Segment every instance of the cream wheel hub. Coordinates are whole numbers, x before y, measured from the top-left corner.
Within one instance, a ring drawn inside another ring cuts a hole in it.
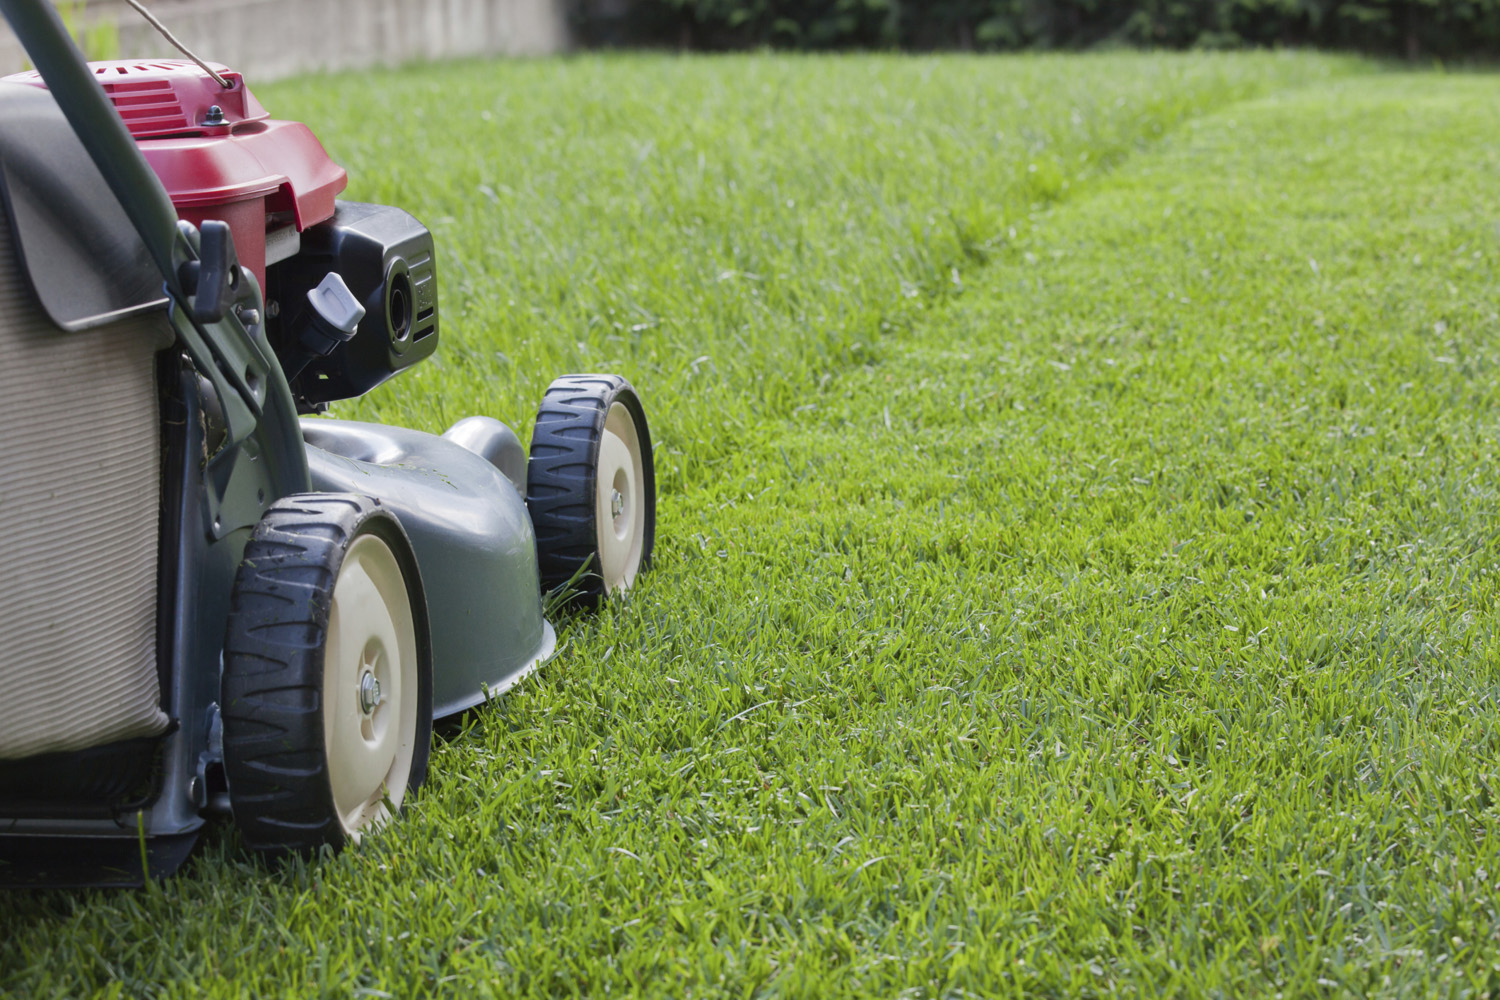
[[[640,567],[645,533],[646,504],[644,494],[644,467],[640,441],[633,416],[624,404],[614,401],[607,414],[598,450],[596,514],[600,574],[607,594],[629,589]]]
[[[418,668],[415,624],[401,568],[389,546],[373,534],[358,535],[346,553],[332,593],[323,674],[323,718],[329,777],[336,811],[346,834],[357,842],[362,831],[386,821],[392,809],[399,807],[410,779],[417,730]]]

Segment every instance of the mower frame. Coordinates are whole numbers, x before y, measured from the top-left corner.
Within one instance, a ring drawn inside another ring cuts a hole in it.
[[[541,588],[577,584],[604,542],[618,536],[635,560],[617,576],[583,583],[585,598],[623,591],[649,563],[654,536],[655,488],[649,432],[634,388],[618,376],[569,376],[555,382],[542,403],[532,449],[543,448],[547,461],[527,457],[514,431],[490,417],[467,417],[441,436],[395,427],[304,417],[266,329],[266,304],[256,275],[237,260],[229,225],[218,220],[186,223],[46,0],[0,0],[3,12],[39,71],[47,90],[0,82],[0,104],[28,109],[27,134],[0,139],[62,162],[93,165],[68,174],[69,195],[99,208],[99,227],[149,260],[144,290],[101,287],[93,308],[81,309],[66,285],[49,279],[48,239],[22,238],[30,222],[0,155],[0,183],[21,264],[44,311],[62,331],[80,331],[138,314],[163,312],[176,344],[156,357],[164,432],[156,655],[168,732],[151,740],[152,791],[124,816],[119,806],[17,812],[0,800],[0,884],[130,884],[169,873],[185,859],[209,814],[229,812],[236,786],[223,790],[224,726],[237,717],[217,704],[228,687],[226,630],[241,627],[235,594],[246,573],[245,551],[276,505],[301,494],[365,498],[396,523],[388,538],[410,548],[411,590],[424,603],[419,630],[430,681],[423,696],[428,718],[462,712],[510,686],[554,653],[556,634],[543,616]],[[113,749],[108,745],[0,763],[0,789],[26,768],[33,788],[77,771]],[[632,426],[623,445],[606,419]],[[347,840],[337,833],[308,847]]]

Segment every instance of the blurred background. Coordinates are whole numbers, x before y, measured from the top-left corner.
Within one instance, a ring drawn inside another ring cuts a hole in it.
[[[261,81],[304,72],[481,55],[546,55],[578,48],[637,47],[718,51],[749,48],[1015,51],[1134,46],[1175,48],[1308,47],[1348,50],[1407,59],[1491,59],[1500,54],[1500,0],[155,0],[147,5],[190,46]],[[123,0],[65,0],[56,3],[90,58],[175,56],[175,51]],[[0,72],[26,68],[24,56],[7,30],[0,38]]]
[[[258,82],[308,72],[482,55],[544,55],[566,50],[576,44],[562,0],[145,0],[145,6],[200,57],[227,65]],[[90,59],[181,57],[138,12],[122,0],[63,0],[55,4]],[[0,73],[30,68],[18,43],[8,28],[0,23]]]
[[[1492,56],[1500,51],[1500,0],[582,0],[569,13],[582,44],[644,44],[716,49],[761,46],[820,49],[848,47],[969,50],[1072,49],[1117,45],[1181,48],[1234,48],[1250,46],[1285,46],[1337,48],[1408,57]]]

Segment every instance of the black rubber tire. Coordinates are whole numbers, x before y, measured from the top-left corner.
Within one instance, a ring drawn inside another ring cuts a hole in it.
[[[529,452],[526,500],[536,535],[541,585],[548,592],[569,583],[587,564],[591,570],[574,582],[579,603],[595,605],[605,592],[604,581],[598,573],[599,532],[594,501],[600,444],[606,419],[613,404],[618,401],[630,412],[641,447],[643,491],[645,514],[639,572],[649,569],[654,544],[656,496],[652,445],[645,413],[637,393],[626,379],[617,375],[577,374],[560,377],[548,387],[538,411]]]
[[[267,854],[310,853],[325,845],[340,848],[348,839],[335,808],[324,735],[323,692],[324,651],[333,589],[348,548],[362,535],[374,534],[387,544],[400,565],[415,622],[417,657],[417,729],[408,790],[414,793],[425,777],[430,752],[432,721],[432,655],[427,607],[413,547],[395,515],[370,498],[345,494],[300,494],[275,502],[256,525],[235,581],[227,627],[221,685],[224,762],[233,814],[247,845]]]

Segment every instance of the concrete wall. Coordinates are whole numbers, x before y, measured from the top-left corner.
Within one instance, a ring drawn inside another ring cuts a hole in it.
[[[147,8],[204,60],[221,62],[243,73],[251,83],[311,71],[351,68],[473,55],[542,55],[566,50],[571,43],[563,0],[143,0]],[[112,22],[118,33],[120,57],[139,58],[179,55],[135,10],[119,0],[93,0],[73,5],[79,24],[97,26]],[[25,68],[25,54],[7,27],[0,26],[0,72],[9,73]]]

